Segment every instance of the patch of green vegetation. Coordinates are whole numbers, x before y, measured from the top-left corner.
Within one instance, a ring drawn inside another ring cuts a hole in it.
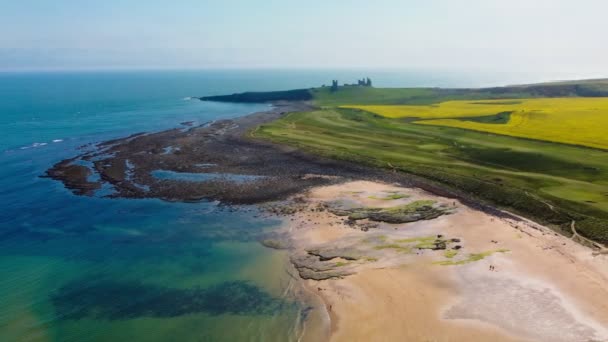
[[[392,193],[390,194],[382,197],[374,196],[370,196],[367,198],[378,200],[387,200],[385,201],[391,200],[395,200],[400,199],[407,198],[411,197],[409,195],[400,193]]]
[[[413,249],[409,246],[405,246],[394,243],[390,244],[386,244],[375,246],[374,249],[379,250],[387,249],[391,249],[402,253],[411,253]]]
[[[395,242],[400,243],[425,243],[432,242],[436,240],[436,237],[434,236],[427,236],[423,237],[416,237],[404,239],[401,239],[395,240]]]
[[[418,149],[434,151],[440,151],[449,148],[447,145],[435,144],[425,144],[417,146]]]
[[[602,243],[608,242],[608,151],[501,136],[453,128],[417,125],[400,120],[381,117],[359,110],[339,108],[327,108],[319,111],[290,114],[272,123],[260,127],[255,136],[290,145],[313,153],[340,160],[346,160],[414,175],[428,184],[465,194],[470,198],[521,214],[568,234],[571,220],[589,223],[577,225],[579,234]],[[441,149],[434,148],[424,149],[419,146],[446,146]]]
[[[391,213],[407,213],[414,212],[421,209],[422,208],[427,207],[431,207],[436,204],[436,201],[430,200],[419,200],[406,204],[385,209],[386,212]]]
[[[314,98],[314,104],[321,106],[336,106],[350,104],[401,104],[414,102],[418,104],[417,99],[424,98],[431,98],[435,96],[435,90],[428,88],[377,88],[369,87],[341,86],[337,92],[331,92],[329,87],[321,88],[316,88],[311,91]]]
[[[445,257],[450,259],[455,257],[458,253],[458,250],[450,249],[451,250],[446,250],[444,251],[444,255]]]
[[[577,232],[581,235],[583,235],[587,238],[596,241],[600,241],[605,240],[606,235],[608,230],[608,221],[590,217],[585,219],[581,221],[576,221],[576,226]]]
[[[493,124],[505,124],[509,122],[510,118],[512,112],[502,112],[497,114],[484,116],[472,117],[466,117],[458,118],[458,120],[465,121],[470,121],[482,123]],[[506,104],[503,102],[494,102],[494,104]],[[507,103],[510,104],[515,104],[513,103]],[[481,104],[480,102],[476,104]],[[514,101],[516,103],[518,102]]]
[[[434,236],[421,236],[423,237],[418,237],[403,239],[394,240],[394,243],[385,243],[374,247],[374,249],[380,250],[383,249],[393,249],[398,250],[404,252],[410,253],[415,249],[431,249],[433,250],[444,249],[447,247],[448,241]]]
[[[428,249],[437,250],[446,249],[449,243],[453,241],[441,238],[434,236],[427,236],[425,237],[416,237],[412,238],[402,239],[395,240],[396,243],[407,244],[414,244],[412,248],[423,249]]]
[[[583,164],[543,153],[538,151],[520,151],[514,150],[508,147],[502,148],[480,148],[473,146],[461,146],[456,153],[464,160],[472,162],[476,164],[516,171],[543,173],[550,172],[557,176],[569,177],[574,171],[583,174],[590,179],[595,179],[594,175],[602,175],[601,170],[591,167],[587,167]]]
[[[364,260],[368,262],[374,262],[378,261],[378,259],[374,257],[365,257]]]
[[[349,265],[349,263],[347,262],[336,262],[334,265],[334,267],[341,267]]]
[[[369,218],[369,213],[363,209],[360,210],[351,212],[349,216],[348,216],[350,220],[360,220]]]
[[[418,249],[435,249],[436,247],[436,242],[439,240],[434,236],[430,236],[428,237],[421,237],[411,238],[405,239],[395,240],[395,242],[402,243],[415,243],[414,247]]]
[[[416,247],[414,248],[421,249],[435,249],[437,246],[436,242],[438,241],[436,240],[431,241],[420,242],[414,246]]]
[[[434,264],[445,266],[461,265],[481,260],[487,257],[496,253],[505,253],[510,251],[507,249],[496,249],[498,250],[486,251],[487,252],[469,254],[466,259],[458,260],[447,260],[434,262]]]
[[[434,219],[442,215],[450,213],[450,210],[442,207],[434,207],[435,201],[425,200],[419,200],[403,205],[387,208],[353,208],[347,209],[333,208],[329,210],[334,214],[340,216],[348,216],[349,220],[355,221],[365,219],[378,222],[397,223],[403,223]]]

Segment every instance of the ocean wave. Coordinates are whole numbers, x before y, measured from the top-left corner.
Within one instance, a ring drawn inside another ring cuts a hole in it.
[[[30,145],[21,147],[20,149],[23,150],[33,148],[41,147],[49,144],[45,142],[40,143],[36,142]]]
[[[30,145],[21,147],[19,148],[22,150],[26,150],[26,149],[42,147],[48,145],[48,143],[46,142],[35,142]],[[54,139],[53,138],[52,143],[59,143],[65,141],[62,139]]]

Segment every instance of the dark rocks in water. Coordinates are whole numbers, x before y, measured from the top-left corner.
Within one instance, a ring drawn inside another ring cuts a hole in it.
[[[280,118],[279,112],[304,111],[312,109],[309,104],[294,102],[281,105],[277,104],[271,111],[257,113],[231,120],[219,120],[207,125],[195,126],[185,129],[175,129],[147,134],[139,134],[100,143],[76,157],[59,162],[46,172],[47,176],[63,182],[65,186],[78,195],[93,195],[95,189],[105,186],[112,189],[112,193],[103,196],[126,198],[158,198],[168,201],[195,202],[209,200],[216,200],[224,204],[256,204],[285,199],[312,187],[338,183],[347,179],[374,175],[370,168],[357,164],[314,156],[285,147],[254,139],[247,132],[258,125]],[[222,178],[215,178],[202,181],[191,181],[180,179],[160,179],[154,176],[154,172],[160,170],[177,173],[201,173],[201,165],[205,165],[204,173],[241,175],[246,176],[256,175],[261,177],[246,181]],[[99,184],[88,182],[87,177],[94,174],[99,180]],[[174,153],[166,153],[166,146],[173,146]],[[321,176],[315,177],[304,177],[309,174]]]
[[[391,223],[395,224],[413,222],[421,220],[430,220],[451,212],[449,209],[441,206],[436,206],[434,201],[421,200],[415,201],[405,205],[388,208],[354,208],[350,209],[338,208],[330,208],[329,211],[338,216],[348,216],[348,221],[354,221],[366,219],[373,221]]]
[[[55,164],[52,168],[47,171],[44,177],[48,177],[54,179],[63,179],[66,188],[71,189],[74,194],[79,195],[92,196],[96,190],[101,189],[101,183],[89,181],[89,177],[94,173],[87,167],[82,165],[74,164],[73,163],[75,159],[68,159]]]
[[[225,282],[206,288],[181,289],[164,287],[133,282],[115,282],[107,281],[91,282],[86,281],[75,281],[61,288],[51,297],[51,301],[55,308],[58,317],[65,319],[95,319],[114,320],[133,319],[143,317],[165,318],[198,313],[206,313],[212,315],[230,314],[243,315],[268,315],[273,314],[287,307],[287,303],[277,298],[273,297],[256,286],[244,281]]]

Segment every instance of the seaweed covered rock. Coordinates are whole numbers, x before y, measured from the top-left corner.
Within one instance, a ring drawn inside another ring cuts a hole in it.
[[[441,206],[436,205],[436,201],[426,200],[419,200],[404,205],[388,208],[353,208],[349,209],[341,208],[331,208],[330,211],[334,214],[340,216],[348,216],[348,220],[355,221],[365,219],[373,221],[391,223],[404,223],[413,222],[421,220],[430,220],[446,214],[452,213],[449,209]]]
[[[354,249],[343,248],[337,249],[319,249],[309,250],[304,253],[296,254],[291,257],[291,262],[298,271],[300,277],[304,279],[323,280],[335,278],[341,278],[355,273],[352,267],[344,267],[349,265],[347,262],[335,262],[334,259],[353,261],[364,258],[361,252]]]

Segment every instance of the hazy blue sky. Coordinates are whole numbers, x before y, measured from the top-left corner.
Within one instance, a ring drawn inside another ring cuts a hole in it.
[[[154,0],[139,1],[133,0],[0,0],[0,69],[71,68],[136,68],[297,67],[374,67],[525,70],[563,70],[601,73],[608,70],[608,0],[409,0],[262,0],[258,1],[230,0],[215,1],[195,0],[168,1]]]

